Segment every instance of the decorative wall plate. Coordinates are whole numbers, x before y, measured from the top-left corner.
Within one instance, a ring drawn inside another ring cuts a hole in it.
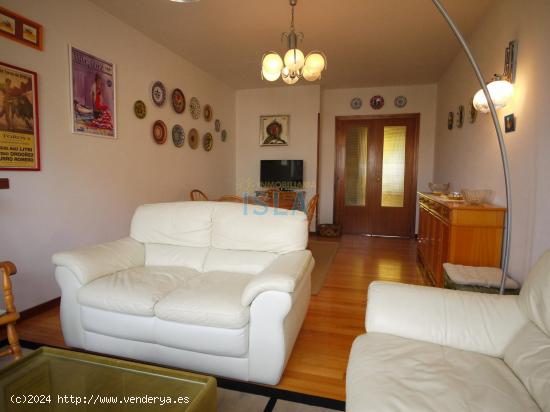
[[[156,105],[160,107],[161,106],[165,103],[166,97],[166,89],[162,82],[158,81],[155,81],[152,86],[151,89],[151,96],[154,103]]]
[[[201,114],[201,108],[199,100],[195,97],[190,98],[190,107],[191,115],[194,120],[199,119],[199,118]]]
[[[362,99],[358,97],[356,97],[351,100],[350,105],[352,109],[357,110],[361,108],[362,106]]]
[[[199,135],[197,129],[193,128],[189,130],[188,137],[189,146],[193,149],[195,149],[198,147],[199,141]]]
[[[456,115],[456,124],[457,128],[462,128],[464,123],[464,107],[463,105],[459,105]]]
[[[394,99],[394,105],[398,108],[404,108],[407,104],[408,101],[406,97],[402,95],[398,96]]]
[[[450,111],[448,114],[448,130],[452,130],[453,129],[454,119],[454,112]]]
[[[224,130],[222,130],[221,135],[221,141],[224,142],[226,141],[227,137],[227,132],[224,128]]]
[[[221,123],[219,119],[216,119],[215,122],[215,130],[216,132],[220,132],[221,128]]]
[[[204,150],[208,152],[212,150],[213,144],[213,139],[212,134],[208,132],[203,137],[202,145],[203,145]]]
[[[213,110],[212,107],[208,104],[207,104],[204,106],[203,113],[205,121],[210,122],[212,118],[213,114]]]
[[[468,115],[469,121],[470,123],[474,123],[476,120],[478,111],[477,113],[477,111],[473,104],[473,102],[470,102],[470,105]]]
[[[183,113],[185,109],[186,104],[185,97],[183,93],[180,88],[175,88],[172,93],[171,100],[172,98],[172,106],[175,112],[178,113]]]
[[[183,146],[185,138],[185,135],[184,130],[182,126],[178,124],[175,124],[172,128],[172,139],[175,146],[179,148]]]
[[[154,141],[158,144],[163,144],[166,142],[167,138],[167,128],[165,124],[162,120],[158,120],[154,122],[152,129],[152,133]]]
[[[145,103],[141,100],[137,100],[134,104],[134,113],[137,118],[142,119],[146,117],[146,112],[147,112]]]
[[[377,110],[381,109],[384,105],[384,98],[380,95],[374,95],[370,100],[370,104],[373,109]]]

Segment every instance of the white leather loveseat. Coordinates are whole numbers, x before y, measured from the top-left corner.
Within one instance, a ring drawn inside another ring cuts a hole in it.
[[[369,288],[366,326],[368,333],[355,338],[348,366],[346,410],[350,412],[421,411],[456,411],[505,412],[550,411],[550,252],[547,252],[532,270],[519,296],[504,296],[447,290],[385,282],[373,282]]]
[[[57,265],[55,276],[62,290],[61,319],[65,341],[71,347],[178,367],[233,378],[268,384],[278,383],[306,313],[310,297],[310,275],[314,262],[310,252],[305,249],[307,242],[307,218],[304,213],[232,203],[204,202],[179,202],[139,206],[133,217],[130,237],[74,251],[55,254],[52,261]]]

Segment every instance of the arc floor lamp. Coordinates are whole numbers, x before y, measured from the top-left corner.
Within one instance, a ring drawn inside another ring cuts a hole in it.
[[[502,248],[502,257],[501,261],[502,275],[500,287],[500,294],[504,293],[509,264],[512,215],[511,182],[510,175],[509,162],[503,133],[498,118],[495,106],[480,69],[468,45],[461,32],[444,7],[439,0],[432,0],[434,5],[442,15],[461,45],[474,71],[484,93],[494,125],[499,144],[500,151],[504,175],[506,196],[506,216]]]

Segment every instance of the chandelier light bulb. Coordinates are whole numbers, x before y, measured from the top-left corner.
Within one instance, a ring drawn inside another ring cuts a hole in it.
[[[268,81],[272,82],[278,80],[281,75],[281,71],[273,72],[268,72],[264,70],[266,69],[262,69],[262,78]]]
[[[298,72],[300,70],[304,67],[305,60],[305,56],[301,50],[296,48],[297,49],[289,49],[286,53],[284,58],[284,62],[285,66],[289,68],[292,71]]]
[[[283,61],[281,57],[277,53],[273,52],[269,52],[269,53],[265,55],[262,61],[262,72],[270,74],[280,73],[283,67]],[[266,77],[265,75],[264,73],[264,77]]]
[[[313,71],[306,65],[303,70],[302,75],[303,78],[308,81],[315,81],[319,79],[322,73]]]
[[[495,80],[487,85],[487,87],[496,109],[502,108],[506,106],[513,95],[513,91],[514,89],[512,84],[506,80]],[[489,113],[490,109],[486,98],[482,88],[474,95],[473,104],[476,109],[477,110],[482,113]]]
[[[321,53],[317,52],[310,52],[306,58],[305,62],[305,66],[310,72],[315,73],[321,73],[325,69],[326,65],[325,57]]]

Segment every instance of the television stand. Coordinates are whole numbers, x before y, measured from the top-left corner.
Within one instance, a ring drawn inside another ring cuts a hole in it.
[[[306,207],[306,202],[305,200],[306,194],[305,190],[279,189],[266,189],[264,190],[259,190],[255,191],[255,196],[260,204],[264,204],[270,207],[274,207],[291,210],[298,210],[305,211]]]

